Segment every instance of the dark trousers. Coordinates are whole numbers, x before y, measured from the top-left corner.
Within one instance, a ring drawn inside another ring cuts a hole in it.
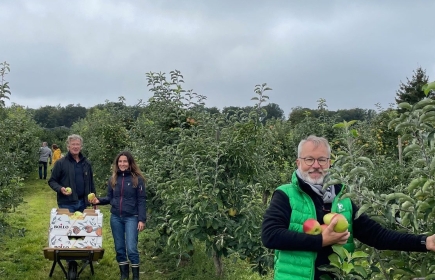
[[[47,175],[47,162],[39,161],[39,179],[46,179]],[[44,169],[44,174],[42,174],[42,169]],[[45,176],[42,176],[43,175]]]

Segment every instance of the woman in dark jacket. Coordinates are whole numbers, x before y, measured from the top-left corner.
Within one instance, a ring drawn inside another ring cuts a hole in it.
[[[92,204],[111,204],[111,214],[110,223],[113,236],[116,253],[116,259],[119,265],[121,273],[121,279],[129,279],[129,266],[128,260],[130,261],[132,269],[133,279],[139,279],[139,255],[137,246],[138,244],[138,233],[145,228],[146,216],[146,206],[145,179],[130,152],[124,151],[117,155],[113,164],[113,172],[111,177],[108,182],[108,192],[106,197],[94,198]]]

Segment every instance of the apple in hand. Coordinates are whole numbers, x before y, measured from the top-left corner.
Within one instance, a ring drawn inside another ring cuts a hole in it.
[[[341,214],[336,214],[334,217],[334,219],[338,219],[338,221],[336,225],[334,227],[334,231],[340,233],[344,232],[349,229],[348,228],[349,225],[347,219]]]
[[[323,220],[326,225],[328,225],[331,223],[332,219],[338,219],[337,223],[334,227],[334,231],[340,233],[345,232],[348,228],[348,222],[346,218],[341,214],[335,213],[329,213],[325,215],[324,214]]]
[[[331,223],[332,219],[336,214],[337,213],[327,213],[329,214],[325,214],[323,218],[324,224],[329,225]]]
[[[310,218],[312,219],[307,219],[303,224],[303,231],[307,234],[313,235],[317,235],[320,234],[322,230],[320,225],[318,221],[315,219]]]
[[[88,201],[91,202],[96,198],[94,197],[96,197],[94,193],[89,193],[88,196]]]
[[[72,192],[72,189],[70,187],[66,187],[65,190],[65,192],[70,193]]]

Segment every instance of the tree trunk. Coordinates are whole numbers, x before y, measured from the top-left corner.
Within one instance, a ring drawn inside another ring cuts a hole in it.
[[[402,165],[402,145],[401,138],[399,135],[398,140],[398,148],[399,160],[399,164]]]
[[[224,277],[223,276],[223,263],[221,257],[217,255],[217,254],[214,250],[213,252],[213,259],[215,267],[216,276],[220,278]]]
[[[263,192],[262,201],[265,206],[267,204],[270,193],[268,190],[267,190]]]

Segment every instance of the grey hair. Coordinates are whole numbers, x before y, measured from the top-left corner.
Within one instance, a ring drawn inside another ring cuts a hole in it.
[[[67,146],[68,146],[71,141],[74,140],[80,140],[82,146],[83,144],[83,139],[80,135],[74,134],[70,135],[69,135],[66,142]]]
[[[321,145],[325,146],[327,148],[328,152],[328,157],[330,156],[331,152],[331,148],[327,139],[323,137],[318,137],[314,135],[310,135],[305,139],[301,140],[298,146],[298,156],[299,158],[301,154],[302,146],[307,142],[312,142],[316,148]]]
[[[42,144],[44,147],[47,146],[47,142],[43,142]]]

